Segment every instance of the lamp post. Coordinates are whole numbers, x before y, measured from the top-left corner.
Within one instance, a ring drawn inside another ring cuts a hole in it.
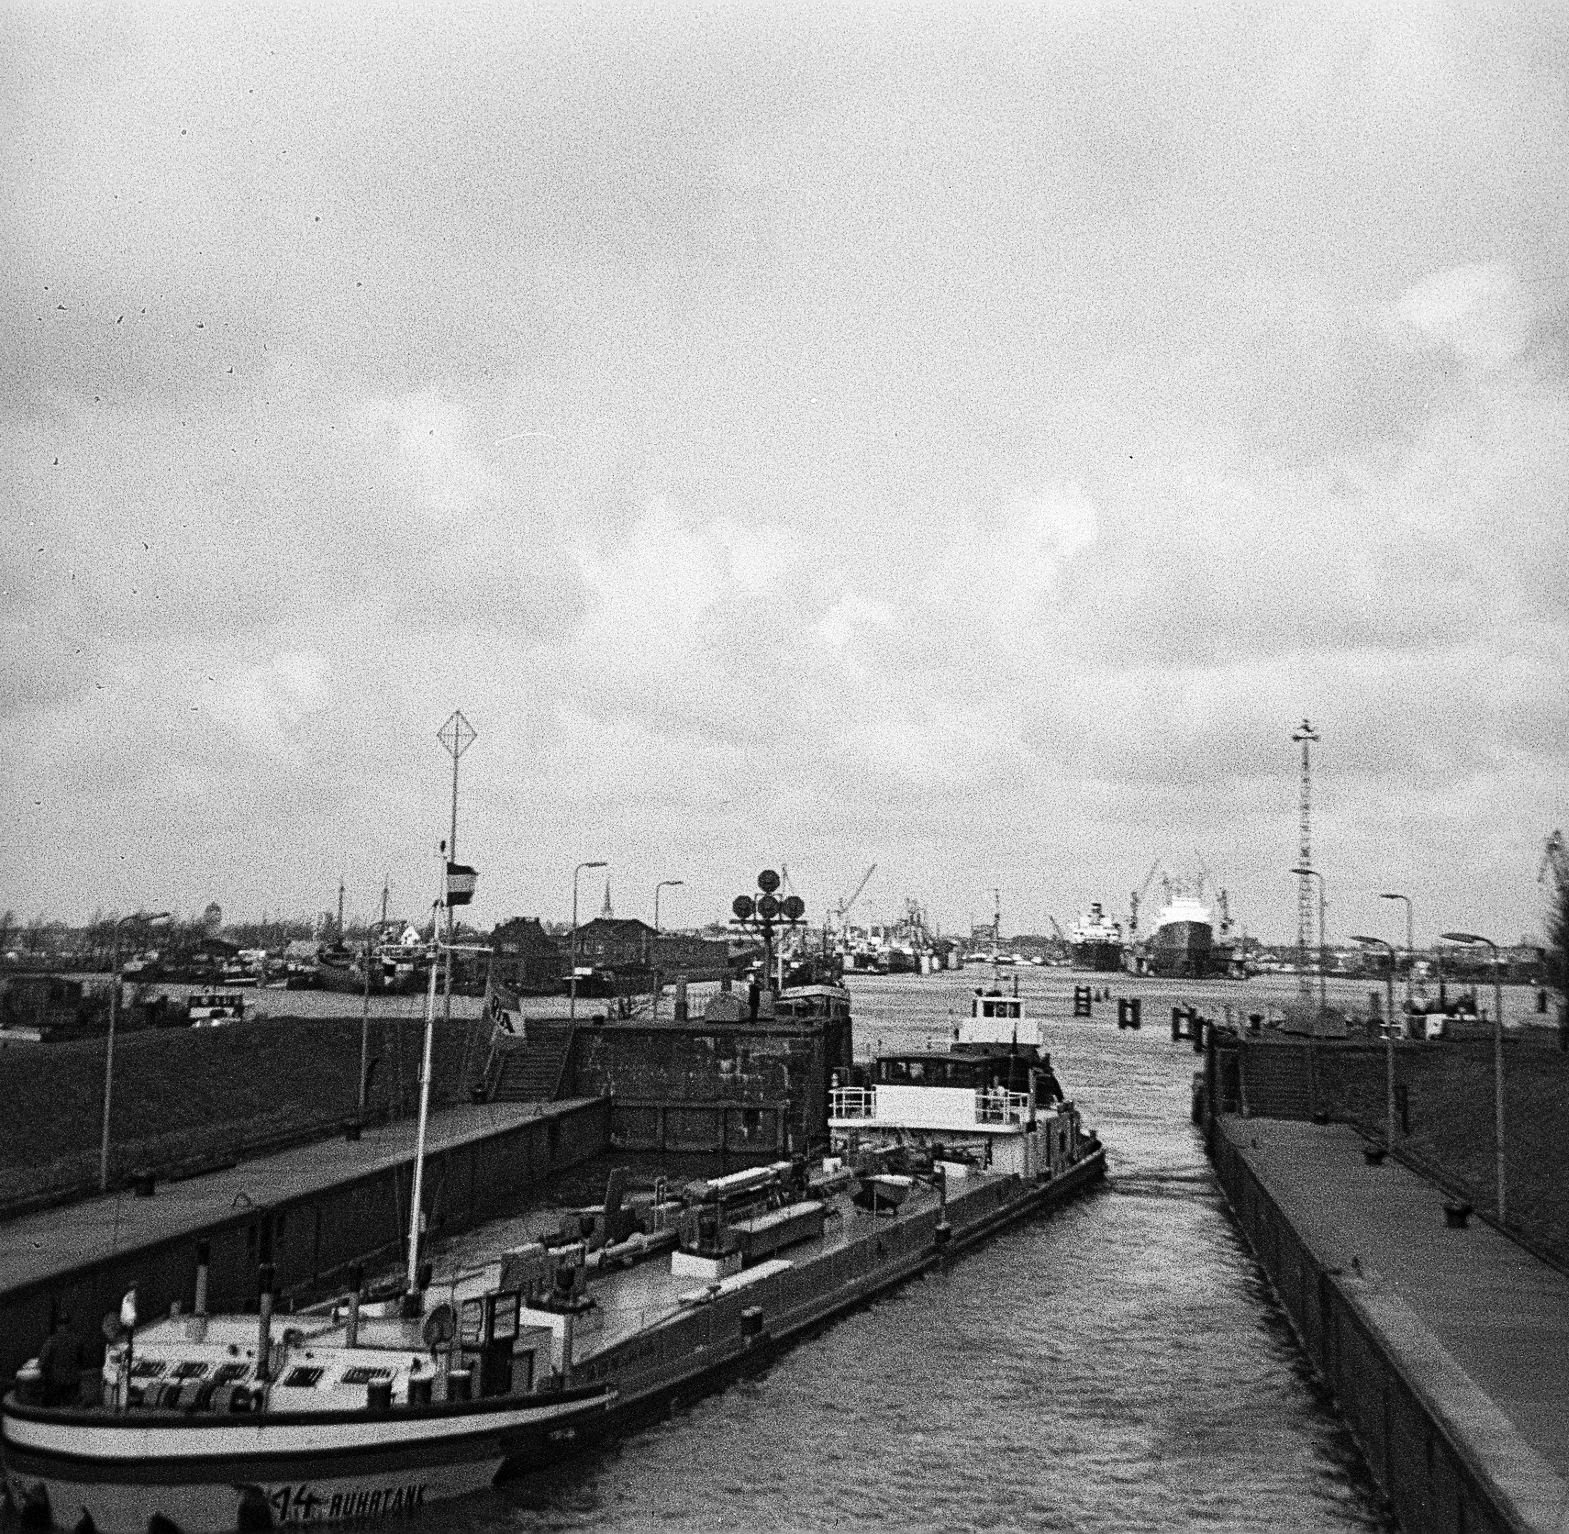
[[[1501,954],[1498,945],[1487,938],[1476,934],[1461,932],[1446,932],[1441,935],[1444,941],[1470,945],[1485,945],[1491,950],[1493,958],[1495,999],[1494,1021],[1495,1131],[1496,1198],[1498,1222],[1503,1227],[1507,1219],[1505,1165],[1505,1119],[1504,1112],[1502,988]]]
[[[602,868],[608,866],[607,861],[597,860],[580,863],[575,867],[573,879],[573,897],[570,953],[569,1020],[575,1024],[576,980],[577,959],[576,936],[578,921],[578,881],[580,873],[585,869]]]
[[[107,1039],[100,1156],[99,1183],[100,1192],[107,1192],[108,1185],[112,1084],[118,1005],[121,980],[120,953],[120,927],[127,921],[141,920],[150,923],[168,921],[170,912],[160,912],[149,916],[142,913],[117,918],[113,924],[112,934],[113,952],[109,1023]]]
[[[1378,897],[1383,900],[1397,900],[1405,903],[1406,911],[1407,941],[1406,945],[1407,957],[1406,986],[1406,1011],[1408,1018],[1412,1015],[1412,974],[1414,967],[1414,950],[1412,902],[1407,895],[1396,893],[1383,893]]]
[[[684,880],[659,880],[654,889],[654,931],[656,939],[659,932],[659,891],[665,887],[676,887],[684,885]],[[659,972],[656,964],[651,964],[652,1003],[651,1010],[653,1020],[657,1021],[661,985]]]
[[[657,936],[660,929],[659,910],[659,891],[665,887],[676,887],[684,885],[684,881],[679,879],[658,881],[654,890],[654,930]]]
[[[1325,882],[1322,874],[1319,870],[1299,864],[1290,871],[1295,875],[1318,879],[1319,897],[1319,953],[1318,957],[1319,979],[1319,1011],[1321,1020],[1327,1005],[1326,952],[1327,938],[1325,926],[1326,899]],[[1311,1036],[1316,1036],[1317,1028],[1316,1024]]]
[[[1394,1038],[1393,993],[1395,954],[1393,946],[1384,939],[1370,936],[1353,936],[1352,941],[1362,945],[1384,947],[1390,954],[1390,963],[1386,976],[1387,1012],[1385,1032],[1386,1044],[1386,1150],[1392,1151],[1394,1142],[1395,1106]]]

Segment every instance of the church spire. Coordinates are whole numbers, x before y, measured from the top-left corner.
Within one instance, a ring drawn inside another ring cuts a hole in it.
[[[612,919],[613,915],[610,888],[610,882],[607,876],[605,887],[604,900],[601,915],[602,919]]]

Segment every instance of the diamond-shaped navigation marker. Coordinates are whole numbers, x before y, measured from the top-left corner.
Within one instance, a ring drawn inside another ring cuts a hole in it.
[[[438,739],[455,759],[460,756],[477,737],[477,733],[469,723],[461,711],[457,710],[451,715],[438,732]]]

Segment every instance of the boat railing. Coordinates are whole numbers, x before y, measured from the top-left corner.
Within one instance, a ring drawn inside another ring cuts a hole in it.
[[[1014,1093],[1001,1088],[990,1088],[976,1091],[976,1122],[984,1124],[1017,1124],[1025,1122],[1028,1116],[1030,1098],[1028,1094]]]
[[[838,1119],[876,1119],[876,1088],[836,1088],[831,1093],[831,1117]]]

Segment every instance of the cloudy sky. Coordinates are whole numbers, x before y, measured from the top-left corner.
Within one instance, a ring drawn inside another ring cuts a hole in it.
[[[1379,889],[1411,892],[1420,936],[1457,924],[1511,939],[1539,925],[1541,840],[1569,818],[1569,366],[1569,9],[1551,4],[1338,5],[34,7],[0,11],[0,515],[3,519],[0,905],[79,918],[97,907],[320,911],[346,878],[350,912],[428,904],[450,781],[436,729],[459,706],[480,733],[464,761],[459,853],[482,868],[477,917],[568,914],[574,862],[609,859],[617,914],[649,916],[657,879],[666,921],[700,923],[781,859],[816,916],[877,863],[863,911],[886,916],[917,896],[948,929],[985,915],[998,885],[1008,930],[1039,930],[1097,898],[1121,910],[1150,865],[1213,871],[1251,932],[1294,933],[1298,721],[1319,727],[1315,852],[1329,883],[1331,933],[1400,927]]]

